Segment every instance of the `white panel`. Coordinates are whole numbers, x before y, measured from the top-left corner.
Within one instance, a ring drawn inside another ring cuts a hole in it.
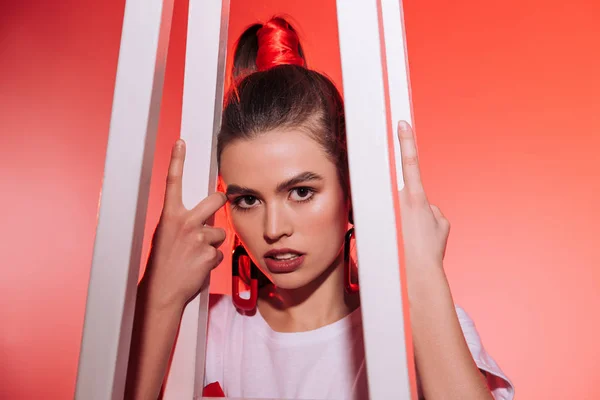
[[[410,84],[406,44],[405,33],[401,0],[381,0],[381,16],[383,21],[383,25],[388,84],[389,104],[392,124],[394,124],[398,121],[405,120],[414,127],[413,123],[410,93]],[[400,147],[399,141],[397,135],[394,135],[394,141],[395,159],[398,187],[399,191],[403,188],[404,184],[402,173],[402,167]]]
[[[126,0],[117,73],[94,250],[89,283],[75,397],[82,400],[123,398],[135,303],[137,278],[139,271],[148,197],[158,123],[173,6],[173,0]]]
[[[184,83],[181,136],[186,142],[187,149],[183,180],[183,201],[186,208],[190,209],[215,190],[217,173],[216,156],[216,135],[220,127],[223,98],[229,10],[229,0],[190,0],[189,7]],[[188,304],[184,311],[172,361],[165,387],[164,399],[189,399],[201,395],[204,385],[204,361],[205,357],[209,286],[207,281],[201,294]]]
[[[358,265],[368,379],[371,400],[410,399],[415,386],[411,379],[414,375],[414,361],[410,359],[406,347],[410,326],[405,320],[400,271],[399,226],[396,216],[394,198],[397,187],[390,170],[386,108],[385,85],[379,26],[378,0],[337,0],[337,8],[340,48],[345,102],[349,160],[354,219],[356,228]]]

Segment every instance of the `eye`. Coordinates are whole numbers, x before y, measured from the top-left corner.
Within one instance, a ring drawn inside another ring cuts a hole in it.
[[[239,197],[234,201],[234,205],[239,208],[244,209],[249,209],[254,207],[258,204],[258,200],[256,197],[248,195],[249,196],[243,196]]]
[[[299,202],[307,201],[311,199],[313,197],[314,193],[315,192],[311,189],[306,187],[300,187],[298,188],[292,189],[290,198],[294,201]]]

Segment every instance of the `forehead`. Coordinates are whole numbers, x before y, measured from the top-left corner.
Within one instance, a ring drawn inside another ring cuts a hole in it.
[[[259,135],[255,138],[247,140],[236,140],[226,146],[222,153],[221,158],[220,172],[226,185],[235,184],[258,188],[276,185],[283,180],[289,179],[303,172],[313,172],[327,178],[336,176],[336,167],[326,154],[322,146],[307,134],[299,130],[290,130],[288,131],[272,131]]]

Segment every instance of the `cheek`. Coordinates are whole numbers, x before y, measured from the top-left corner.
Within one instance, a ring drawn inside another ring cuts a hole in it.
[[[255,236],[256,236],[257,232],[252,232],[257,230],[258,225],[252,216],[255,213],[249,212],[244,213],[230,209],[229,213],[230,217],[229,221],[234,232],[245,245]]]
[[[347,213],[346,206],[341,193],[334,196],[323,196],[305,205],[306,209],[299,214],[299,225],[304,232],[319,240],[337,241],[337,237],[331,237],[331,235],[343,237],[345,233],[347,224]],[[326,239],[322,236],[330,236]]]
[[[242,244],[253,260],[258,263],[258,260],[265,250],[265,242],[262,229],[263,225],[262,220],[262,215],[259,210],[255,210],[248,212],[243,212],[232,210],[230,210],[230,225],[233,230],[232,234],[236,235],[240,242],[236,244]]]

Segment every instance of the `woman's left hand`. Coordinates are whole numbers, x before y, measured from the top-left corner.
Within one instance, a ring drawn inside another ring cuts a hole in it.
[[[441,270],[443,274],[443,260],[450,229],[450,224],[438,207],[429,203],[421,179],[418,155],[412,128],[404,120],[398,124],[398,135],[400,143],[404,186],[399,193],[402,232],[408,285],[410,295],[411,287],[429,279],[431,273],[438,274]]]
[[[437,207],[429,203],[422,184],[416,146],[413,131],[407,123],[401,121],[398,126],[398,134],[401,148],[404,183],[403,189],[399,192],[401,221],[410,312],[411,326],[416,364],[421,378],[424,398],[465,399],[492,399],[492,396],[473,359],[462,332],[443,267],[443,260],[450,228],[450,224]]]

